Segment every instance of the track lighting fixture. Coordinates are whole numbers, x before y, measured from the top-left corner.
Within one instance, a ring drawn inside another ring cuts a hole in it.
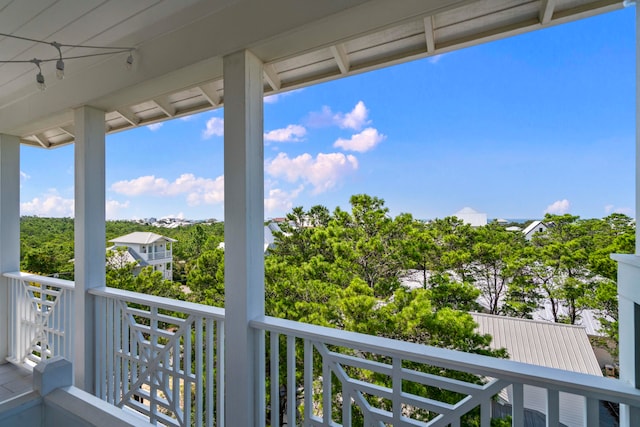
[[[38,70],[36,77],[36,81],[39,89],[44,90],[46,88],[44,76],[42,72],[41,63],[55,62],[56,73],[57,79],[63,79],[65,74],[65,61],[96,56],[113,55],[129,52],[125,65],[128,70],[132,69],[134,60],[133,53],[134,48],[130,47],[118,47],[96,46],[83,45],[63,44],[55,41],[51,42],[8,34],[0,33],[0,37],[5,37],[23,40],[35,43],[47,44],[55,48],[57,52],[57,57],[42,59],[36,58],[29,60],[0,60],[0,63],[32,63],[37,66]],[[77,48],[97,50],[101,50],[104,52],[75,55],[73,56],[64,56],[62,50],[65,47],[73,49]]]

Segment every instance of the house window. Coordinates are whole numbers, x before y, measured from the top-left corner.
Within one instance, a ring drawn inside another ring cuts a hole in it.
[[[543,228],[541,226],[538,231],[541,232],[543,232]]]

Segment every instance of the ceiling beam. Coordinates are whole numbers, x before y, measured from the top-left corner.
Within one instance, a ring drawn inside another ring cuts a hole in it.
[[[221,101],[220,95],[218,94],[217,85],[213,83],[201,85],[198,88],[207,101],[214,107],[220,105]]]
[[[423,19],[424,24],[425,38],[428,53],[435,53],[435,38],[433,20],[433,16],[428,16]]]
[[[43,147],[44,148],[49,148],[52,146],[51,145],[47,137],[43,134],[37,134],[32,136],[35,138],[39,145]]]
[[[163,113],[169,117],[174,117],[176,113],[176,110],[174,106],[169,103],[167,98],[166,99],[157,98],[152,100],[152,101]]]
[[[72,126],[68,126],[66,127],[58,127],[58,129],[64,133],[65,133],[73,138],[75,138],[75,130]]]
[[[141,119],[134,114],[129,108],[121,108],[123,109],[116,110],[114,111],[133,126],[135,126],[139,124],[141,120],[139,120]]]
[[[342,74],[347,74],[350,69],[350,61],[348,55],[344,46],[344,44],[340,43],[342,44],[338,44],[330,46],[331,51]]]
[[[281,81],[273,65],[271,64],[265,64],[263,70],[264,78],[274,91],[280,90],[281,86]]]
[[[541,24],[544,25],[548,24],[552,19],[556,4],[556,0],[541,0],[541,8],[539,12],[539,19]]]

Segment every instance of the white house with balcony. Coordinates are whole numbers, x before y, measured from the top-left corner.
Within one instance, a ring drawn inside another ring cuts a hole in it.
[[[269,425],[352,425],[352,414],[361,413],[366,425],[458,426],[463,415],[479,407],[481,426],[490,426],[492,397],[511,386],[513,426],[524,425],[523,389],[526,384],[545,390],[548,426],[558,426],[563,408],[559,393],[572,394],[585,401],[585,426],[599,426],[599,402],[604,400],[621,403],[620,426],[629,427],[640,418],[640,258],[636,255],[619,256],[620,336],[620,380],[320,327],[266,316],[264,306],[264,154],[263,97],[420,58],[424,58],[622,8],[628,0],[227,0],[139,1],[109,0],[0,0],[0,21],[3,34],[1,57],[26,63],[0,70],[0,360],[40,372],[71,373],[73,387],[63,380],[54,392],[35,374],[33,391],[0,398],[0,421],[9,426],[24,425],[22,411],[45,415],[40,425],[55,425],[62,415],[80,425],[130,425],[213,426],[253,427]],[[224,106],[225,309],[113,289],[105,287],[105,135]],[[20,273],[20,145],[51,149],[73,143],[75,162],[75,282]],[[461,398],[455,402],[443,402],[407,392],[408,382],[455,391]],[[491,380],[479,385],[422,372],[416,365],[463,371]],[[390,378],[387,387],[353,378],[348,373],[361,369]],[[414,419],[406,407],[420,408],[435,417],[429,421]],[[124,410],[128,418],[108,423],[96,413],[115,414]],[[335,408],[334,384],[340,388],[341,408]],[[17,39],[5,40],[8,33],[32,40]],[[72,60],[83,52],[99,55]],[[92,46],[82,52],[71,43]],[[371,399],[388,403],[376,408]],[[33,57],[51,60],[47,63],[34,62]],[[282,415],[267,408],[285,408]],[[634,181],[614,183],[633,187]],[[107,46],[116,54],[103,55]],[[44,38],[50,45],[33,42]],[[58,355],[73,364],[61,363]]]
[[[112,239],[109,241],[115,245],[108,249],[114,249],[120,247],[127,247],[127,252],[131,257],[132,262],[136,262],[141,267],[152,266],[155,271],[161,271],[165,280],[172,280],[173,263],[172,248],[172,244],[177,240],[151,232],[134,232],[129,234]]]

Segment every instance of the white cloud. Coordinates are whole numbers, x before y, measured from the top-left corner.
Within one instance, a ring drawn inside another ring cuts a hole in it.
[[[183,212],[179,212],[178,214],[169,214],[162,217],[160,218],[163,219],[185,219],[185,216]]]
[[[358,169],[358,162],[356,157],[352,155],[345,155],[341,153],[330,153],[328,154],[320,153],[314,158],[308,153],[303,154],[294,158],[289,158],[286,153],[279,153],[276,158],[267,163],[265,168],[266,172],[275,177],[283,177],[290,182],[294,182],[301,181],[310,183],[314,188],[313,193],[317,194],[328,190],[336,186],[343,177]]]
[[[119,181],[111,185],[111,190],[115,191],[115,192],[129,196],[136,196],[144,194],[164,195],[170,183],[165,178],[157,178],[153,175],[144,176],[130,180]]]
[[[308,126],[316,128],[330,126],[334,124],[334,114],[331,109],[327,106],[323,106],[320,112],[310,112],[307,117],[305,121]]]
[[[20,171],[20,188],[22,188],[23,182],[29,180],[31,177],[29,175],[22,171]]]
[[[106,215],[106,219],[116,219],[120,218],[119,213],[120,209],[125,209],[129,207],[129,201],[123,202],[119,202],[115,200],[107,200],[105,204]]]
[[[149,130],[153,131],[157,131],[158,130],[162,127],[164,123],[162,122],[158,122],[160,123],[154,123],[146,126]]]
[[[313,127],[325,127],[334,125],[344,129],[361,130],[365,125],[370,123],[368,116],[369,112],[363,101],[359,101],[353,109],[353,110],[347,113],[338,112],[334,113],[329,106],[323,106],[320,112],[310,112],[305,121],[308,126]]]
[[[47,217],[74,217],[74,200],[64,198],[58,194],[56,190],[52,189],[46,194],[41,197],[37,197],[27,202],[21,203],[21,215],[33,215]]]
[[[224,136],[224,119],[217,117],[212,117],[207,121],[206,125],[206,129],[203,131],[202,136],[204,139],[208,139],[214,136]]]
[[[365,105],[363,101],[359,101],[351,112],[345,114],[339,113],[334,116],[334,120],[340,128],[346,128],[356,130],[360,130],[365,125],[369,123],[368,116],[368,110]]]
[[[287,211],[291,210],[293,206],[293,202],[303,190],[305,186],[301,185],[293,191],[287,192],[281,189],[272,189],[268,191],[268,194],[264,201],[265,212],[283,211]]]
[[[558,200],[553,203],[547,207],[544,213],[555,214],[560,215],[568,213],[570,209],[570,202],[566,199],[561,199],[563,200]]]
[[[609,215],[613,213],[617,213],[624,214],[628,216],[632,216],[633,212],[633,209],[628,207],[617,207],[612,204],[609,204],[604,207],[605,215]]]
[[[282,99],[289,96],[302,91],[304,89],[297,89],[291,91],[279,93],[280,94],[275,94],[264,97],[264,103],[267,104],[273,104],[278,102]]]
[[[303,140],[303,138],[306,134],[306,130],[303,126],[297,125],[291,125],[286,126],[286,128],[276,129],[265,133],[264,136],[265,141],[284,142],[298,142]]]
[[[428,61],[432,64],[437,64],[442,59],[443,55],[444,54],[438,54],[440,55],[435,55],[428,58]]]
[[[333,146],[348,151],[365,152],[370,150],[383,141],[386,137],[385,135],[378,133],[377,129],[373,128],[367,128],[360,133],[354,134],[349,140],[341,138],[337,139]]]
[[[221,203],[224,199],[224,180],[222,175],[214,179],[198,177],[190,173],[186,173],[179,176],[175,181],[171,182],[164,178],[157,178],[153,175],[143,176],[130,180],[119,181],[111,185],[110,189],[117,193],[129,196],[149,195],[156,196],[174,196],[185,194],[187,202],[191,207],[202,203],[207,204]]]

